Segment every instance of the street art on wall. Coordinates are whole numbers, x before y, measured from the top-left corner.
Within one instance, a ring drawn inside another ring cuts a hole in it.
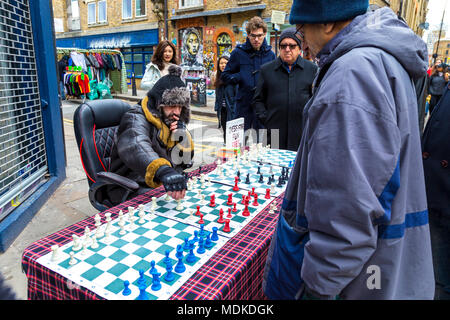
[[[179,36],[181,48],[181,66],[187,69],[196,69],[203,68],[203,39],[202,28],[196,27],[190,27],[188,28],[179,30]]]
[[[229,34],[224,32],[219,35],[217,39],[217,56],[220,57],[224,55],[224,54],[229,56],[231,54],[232,48],[232,42],[231,38]]]

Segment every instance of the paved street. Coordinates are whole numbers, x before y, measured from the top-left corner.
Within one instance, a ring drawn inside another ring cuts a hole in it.
[[[7,283],[12,287],[20,299],[27,299],[27,279],[21,268],[21,259],[24,249],[34,242],[40,239],[97,213],[88,200],[88,183],[81,164],[73,127],[73,114],[80,102],[64,101],[62,107],[67,164],[66,169],[66,178],[55,192],[5,253],[0,253],[0,271],[5,278]],[[221,129],[217,129],[217,118],[203,115],[192,114],[191,121],[188,126],[193,138],[195,146],[194,169],[199,166],[213,161],[218,148],[222,147],[223,139]]]

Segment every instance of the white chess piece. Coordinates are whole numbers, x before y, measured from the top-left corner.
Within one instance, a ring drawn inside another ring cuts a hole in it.
[[[78,251],[82,248],[80,238],[75,234],[72,235],[73,243],[72,250],[74,251]]]
[[[145,217],[145,212],[142,208],[142,210],[140,209],[138,213],[139,217],[138,223],[140,224],[144,224],[145,222],[144,215]]]
[[[128,209],[128,214],[129,216],[133,216],[134,214],[134,208],[131,206],[129,206]]]
[[[75,258],[74,255],[75,255],[74,251],[71,251],[70,254],[69,266],[70,264],[71,266],[76,264],[78,262]]]
[[[60,257],[60,249],[59,245],[55,244],[57,245],[52,245],[51,248],[52,252],[51,261],[57,261]]]
[[[85,242],[83,242],[83,249],[82,247],[81,255],[83,255],[83,256],[87,254],[87,250],[88,244],[85,240]]]
[[[111,213],[110,212],[106,212],[105,215],[106,219],[105,220],[106,222],[110,222],[112,220],[111,215]]]
[[[118,216],[118,217],[120,220],[123,216],[123,212],[124,211],[120,210]]]
[[[120,235],[124,235],[126,234],[125,225],[124,223],[120,224],[119,222],[120,231],[119,233]]]
[[[98,228],[101,224],[101,217],[98,213],[94,216],[95,224],[96,228]]]
[[[176,201],[178,202],[177,203],[176,210],[180,211],[184,209],[183,205],[182,204],[182,200],[180,199]]]
[[[96,249],[100,246],[99,245],[97,241],[95,234],[91,239],[91,247],[92,249]]]
[[[96,231],[95,235],[97,239],[102,238],[104,236],[104,232],[103,227],[101,224],[96,230]]]

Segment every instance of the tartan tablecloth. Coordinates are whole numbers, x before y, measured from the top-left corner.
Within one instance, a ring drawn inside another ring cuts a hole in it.
[[[231,239],[196,272],[192,276],[170,299],[191,300],[203,299],[212,300],[241,300],[264,299],[262,288],[262,279],[268,247],[279,215],[269,213],[269,206],[266,206],[256,217],[235,236]],[[62,245],[72,241],[72,234],[82,235],[86,226],[95,227],[94,217],[90,217],[42,239],[34,243],[25,249],[22,258],[22,267],[28,279],[28,299],[33,300],[53,299],[72,300],[89,300],[104,299],[88,289],[81,287],[62,276],[37,263],[37,259],[51,251],[50,247],[55,244]],[[105,212],[110,212],[112,219],[116,218],[120,210],[125,210],[130,206],[136,207],[140,204],[150,202],[153,196],[158,197],[165,193],[164,188],[160,187],[105,211],[99,214],[103,219]],[[206,173],[215,169],[215,163],[200,168],[202,173]],[[277,209],[281,204],[283,194],[273,200],[277,205]],[[188,174],[191,176],[200,174],[198,169]]]

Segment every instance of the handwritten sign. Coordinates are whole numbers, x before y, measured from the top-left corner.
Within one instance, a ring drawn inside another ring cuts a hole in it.
[[[226,147],[229,148],[239,148],[243,146],[244,144],[244,118],[243,117],[236,119],[228,121],[227,120],[226,127]]]

